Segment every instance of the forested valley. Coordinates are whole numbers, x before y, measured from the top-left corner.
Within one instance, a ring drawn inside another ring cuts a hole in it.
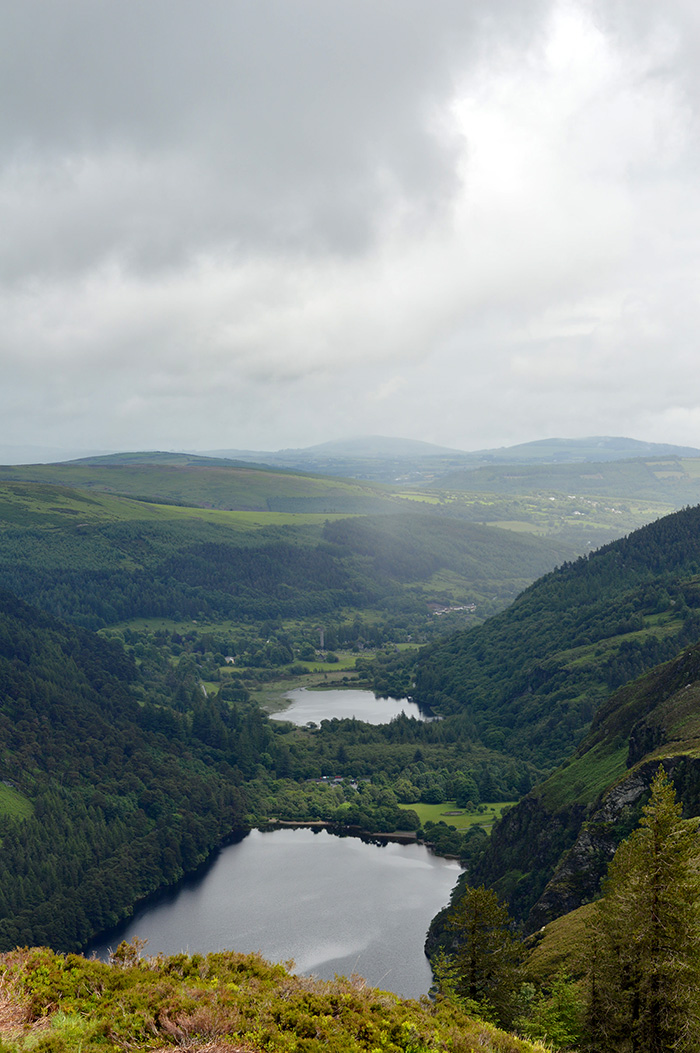
[[[301,682],[318,664],[334,672],[333,658],[354,680],[409,685],[404,655],[444,628],[429,604],[459,608],[453,616],[469,622],[478,603],[507,602],[520,586],[566,550],[538,540],[409,509],[377,517],[268,515],[250,522],[246,512],[220,513],[133,500],[41,483],[11,483],[3,485],[0,542],[3,634],[2,740],[0,946],[41,943],[73,951],[128,912],[137,900],[195,868],[225,838],[266,820],[323,820],[368,831],[417,830],[421,820],[406,804],[421,800],[513,801],[533,784],[534,767],[492,754],[466,735],[458,720],[424,723],[409,718],[376,727],[352,720],[333,721],[305,730],[269,721],[254,697],[255,690],[281,677]],[[434,837],[445,851],[468,851],[484,838],[483,829],[466,838],[442,823]],[[351,667],[336,660],[333,647],[352,655]],[[322,776],[348,778],[329,786]],[[325,650],[318,650],[320,623]]]
[[[380,514],[204,508],[36,482],[0,483],[0,951],[40,944],[70,955],[131,911],[137,901],[193,870],[227,839],[266,823],[322,821],[353,831],[412,834],[461,861],[466,870],[447,911],[436,919],[428,940],[440,1003],[507,1026],[565,1048],[577,1048],[595,1032],[585,1023],[586,919],[617,847],[637,827],[661,761],[672,779],[686,823],[700,813],[698,698],[700,618],[700,508],[686,508],[581,556],[560,540],[470,522],[443,504],[389,505]],[[439,719],[425,722],[402,716],[383,726],[337,718],[302,728],[268,717],[260,701],[294,683],[368,687],[385,694],[409,694]],[[466,979],[460,940],[468,910],[479,910],[506,949],[516,929],[530,941],[516,945],[502,1004]],[[484,821],[460,828],[445,818],[427,820],[425,806],[449,804],[477,816],[484,805],[511,803],[489,837]]]

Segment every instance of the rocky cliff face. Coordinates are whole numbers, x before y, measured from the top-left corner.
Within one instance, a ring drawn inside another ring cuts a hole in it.
[[[576,805],[554,811],[548,810],[537,797],[530,794],[503,817],[492,833],[487,851],[480,863],[461,878],[453,894],[453,902],[459,899],[466,883],[476,886],[483,884],[493,888],[502,900],[507,902],[512,916],[521,923],[525,922],[534,904],[542,895],[561,855],[574,844],[585,815],[585,808]],[[455,936],[446,928],[451,907],[446,907],[431,922],[425,945],[426,954],[431,957],[441,948],[452,952],[456,943]]]
[[[645,770],[636,772],[605,794],[599,806],[581,826],[573,846],[562,856],[542,894],[532,908],[526,920],[526,932],[533,932],[554,919],[577,908],[595,897],[618,844],[636,824],[645,795],[658,765],[650,763]]]
[[[697,815],[700,791],[700,760],[685,755],[645,761],[602,797],[600,804],[582,825],[573,847],[563,855],[543,893],[530,911],[526,926],[528,932],[533,932],[554,919],[572,911],[595,898],[617,847],[637,824],[652,780],[661,763],[674,782],[687,815]]]
[[[501,898],[508,902],[511,915],[523,923],[533,906],[542,894],[561,856],[574,844],[587,812],[582,805],[572,805],[555,810],[549,809],[537,795],[530,794],[508,813],[494,830],[484,857],[470,875],[470,882],[477,885],[482,883],[494,888]]]
[[[593,806],[573,805],[554,811],[545,806],[541,797],[531,793],[505,816],[494,832],[492,843],[479,865],[461,881],[453,897],[457,900],[466,881],[473,885],[484,884],[493,888],[508,904],[511,915],[522,924],[525,934],[534,933],[550,922],[596,898],[609,863],[618,845],[637,825],[652,780],[661,762],[676,785],[680,799],[684,801],[686,815],[700,815],[700,758],[680,755],[647,759],[600,796]],[[450,907],[446,908],[432,922],[426,942],[426,953],[430,956],[441,947],[450,950],[455,938],[446,930]]]

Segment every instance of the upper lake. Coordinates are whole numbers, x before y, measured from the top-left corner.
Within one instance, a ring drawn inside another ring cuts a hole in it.
[[[296,828],[264,832],[254,829],[239,842],[223,848],[204,871],[145,904],[127,923],[87,949],[104,958],[122,939],[147,938],[146,953],[212,952],[218,950],[259,951],[270,961],[296,960],[296,971],[326,979],[358,972],[371,984],[414,999],[428,992],[432,975],[422,945],[431,919],[446,903],[462,869],[457,862],[432,855],[424,845],[369,842],[320,830]]]
[[[310,722],[318,724],[324,719],[334,719],[353,718],[372,724],[381,724],[388,723],[402,712],[421,720],[429,719],[416,704],[407,699],[377,698],[371,691],[354,689],[312,690],[301,688],[287,693],[285,697],[292,703],[285,710],[270,714],[272,719],[283,720],[302,726]]]

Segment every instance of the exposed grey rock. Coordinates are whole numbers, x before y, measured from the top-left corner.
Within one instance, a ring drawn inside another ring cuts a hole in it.
[[[531,911],[527,923],[527,932],[533,932],[554,919],[577,908],[595,897],[617,847],[626,834],[628,825],[625,820],[636,819],[641,803],[658,767],[658,762],[649,762],[630,774],[606,793],[597,808],[582,826],[572,848],[564,854],[544,892]],[[671,760],[664,764],[669,774],[676,764]]]

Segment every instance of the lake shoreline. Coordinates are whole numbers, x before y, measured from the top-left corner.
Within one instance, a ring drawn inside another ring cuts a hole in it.
[[[267,698],[265,709],[271,721],[284,721],[300,727],[317,728],[325,721],[340,720],[355,720],[373,725],[388,724],[402,715],[424,722],[435,719],[434,714],[406,697],[377,696],[374,692],[353,684],[341,686],[312,686],[302,685],[286,690],[283,696],[276,699]]]
[[[437,858],[459,862],[459,856],[437,851],[433,843],[418,838],[415,831],[373,832],[357,826],[347,826],[322,820],[281,820],[273,818],[253,825],[233,830],[214,846],[208,856],[195,867],[185,872],[176,881],[162,885],[137,900],[115,925],[111,925],[96,933],[80,948],[79,953],[89,956],[91,947],[102,942],[108,934],[129,922],[135,914],[147,907],[162,900],[164,896],[176,895],[180,889],[201,878],[215,863],[221,851],[230,845],[238,843],[254,830],[266,833],[284,829],[299,829],[324,830],[339,837],[354,837],[366,843],[393,843],[403,845],[415,844],[422,845]]]
[[[452,861],[440,859],[404,831],[376,834],[346,829],[335,830],[322,821],[268,823],[249,830],[238,845],[212,853],[212,859],[194,874],[134,907],[132,918],[92,940],[82,953],[105,960],[122,940],[147,939],[146,954],[211,953],[226,946],[247,953],[257,950],[272,961],[295,958],[299,974],[326,976],[357,972],[401,997],[416,997],[426,992],[431,981],[423,945],[427,925],[448,900],[462,869]],[[391,985],[383,981],[391,973]]]
[[[254,828],[263,832],[283,828],[298,828],[325,829],[336,835],[358,837],[363,840],[377,840],[401,844],[424,843],[418,840],[415,831],[374,832],[355,826],[348,826],[321,820],[306,821],[288,820],[280,820],[272,818],[263,823],[257,824]],[[446,856],[441,858],[450,858]]]

